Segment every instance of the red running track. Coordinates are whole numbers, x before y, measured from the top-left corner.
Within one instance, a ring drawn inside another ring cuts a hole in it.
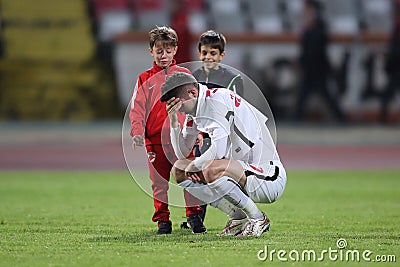
[[[0,170],[119,170],[127,170],[120,141],[116,140],[107,142],[84,144],[54,145],[55,144],[43,145],[15,145],[4,145],[0,146]],[[380,145],[376,144],[370,145],[349,145],[283,144],[277,145],[281,159],[288,170],[326,170],[349,169],[400,169],[400,144],[390,145]],[[137,161],[135,165],[143,166],[143,170],[147,169],[146,158],[139,156],[134,159]]]

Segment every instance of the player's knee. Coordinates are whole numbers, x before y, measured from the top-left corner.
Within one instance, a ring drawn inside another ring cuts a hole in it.
[[[223,173],[218,165],[214,164],[210,164],[205,168],[203,170],[203,175],[207,183],[211,183],[213,182],[222,176]]]

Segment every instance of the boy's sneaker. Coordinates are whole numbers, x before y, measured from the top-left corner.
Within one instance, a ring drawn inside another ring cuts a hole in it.
[[[207,231],[206,227],[205,227],[201,218],[200,215],[194,214],[192,215],[190,215],[187,219],[187,224],[190,228],[191,229],[193,234],[197,234],[206,233]]]
[[[270,226],[270,221],[268,217],[263,213],[263,218],[258,220],[254,219],[249,219],[249,220],[240,236],[253,236],[258,237],[262,235],[265,231],[269,230]]]
[[[180,226],[181,229],[190,229],[190,228],[187,223],[188,222],[182,222]]]
[[[239,234],[243,231],[245,226],[248,221],[248,217],[241,219],[230,219],[227,223],[225,227],[218,235],[219,236],[235,236]]]
[[[207,204],[202,205],[199,207],[201,207],[203,211],[201,215],[200,213],[200,216],[203,222],[204,222],[207,209]]]
[[[202,222],[204,222],[206,213],[207,205],[206,203],[205,205],[201,205],[201,207],[203,210],[202,214],[199,215],[202,220]],[[180,228],[183,229],[190,229],[189,224],[188,226],[187,220],[186,222],[182,222],[180,225]]]
[[[171,234],[172,230],[172,223],[170,222],[158,222],[158,227],[157,234]]]

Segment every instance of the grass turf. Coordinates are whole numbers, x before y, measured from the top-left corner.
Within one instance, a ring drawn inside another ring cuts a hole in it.
[[[396,263],[357,262],[341,260],[331,261],[326,253],[322,262],[294,261],[289,258],[290,251],[315,250],[318,258],[323,250],[338,249],[335,242],[340,238],[346,239],[347,247],[342,250],[372,250],[371,259],[378,255],[396,255],[396,262],[400,261],[400,212],[400,171],[289,171],[287,188],[282,198],[272,205],[259,205],[272,220],[271,231],[259,238],[216,237],[226,222],[226,216],[214,208],[209,207],[205,223],[208,229],[208,234],[195,236],[188,231],[179,229],[179,223],[183,221],[184,208],[171,207],[171,218],[173,222],[173,235],[159,236],[155,235],[156,225],[150,219],[153,211],[152,200],[133,181],[128,172],[0,172],[0,266],[265,266],[270,265],[293,266],[363,266],[367,265],[396,266]],[[274,249],[286,251],[285,257],[289,262],[281,262],[275,252],[272,264],[270,257],[261,262],[257,257],[257,253],[268,245],[269,252]]]

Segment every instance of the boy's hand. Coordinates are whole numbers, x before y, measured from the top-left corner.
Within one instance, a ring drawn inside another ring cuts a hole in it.
[[[135,151],[136,146],[144,146],[144,139],[143,135],[135,135],[134,137],[133,135],[132,142],[133,140],[132,146]]]
[[[178,126],[178,118],[177,113],[179,110],[182,104],[181,105],[181,100],[178,98],[173,97],[167,101],[166,109],[168,113],[168,115],[170,119],[170,123],[172,128],[177,128]]]

